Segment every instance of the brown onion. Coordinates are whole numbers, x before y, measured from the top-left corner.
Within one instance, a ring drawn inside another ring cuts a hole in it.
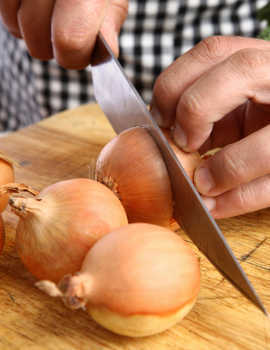
[[[4,155],[5,154],[0,153],[0,186],[14,181],[14,171],[13,164],[14,162]],[[0,199],[0,213],[3,212],[6,207],[8,203],[8,198],[9,198],[8,194],[1,194]]]
[[[5,235],[4,224],[1,214],[0,216],[0,254],[2,251],[4,246],[5,240]]]
[[[13,210],[20,218],[16,232],[16,245],[18,253],[28,270],[39,279],[49,279],[57,282],[66,274],[78,271],[85,256],[89,249],[99,238],[118,227],[127,224],[127,219],[125,211],[119,199],[105,186],[93,180],[78,178],[58,182],[47,187],[37,196],[33,198],[11,197],[10,204]]]
[[[173,196],[170,181],[166,167],[158,147],[148,132],[142,128],[137,127],[126,130],[107,143],[100,153],[96,165],[96,179],[107,186],[118,196],[126,210],[129,222],[145,222],[169,227],[172,223],[173,211]],[[163,130],[177,157],[191,178],[193,178],[193,174],[196,167],[200,161],[200,157],[198,153],[190,154],[185,153],[175,146],[167,131]]]
[[[102,238],[91,248],[85,258],[80,271],[73,276],[66,276],[57,286],[49,281],[37,282],[37,286],[52,296],[61,296],[67,306],[73,309],[86,308],[89,313],[97,322],[113,332],[134,337],[144,336],[158,333],[170,327],[181,320],[192,308],[198,295],[200,284],[200,277],[199,262],[193,251],[180,236],[166,228],[154,225],[141,223],[127,225],[115,230]]]

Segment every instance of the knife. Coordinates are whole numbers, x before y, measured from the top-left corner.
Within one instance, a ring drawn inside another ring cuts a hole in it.
[[[116,133],[119,133],[126,129],[137,126],[145,128],[151,135],[159,147],[167,167],[171,182],[174,198],[174,218],[180,225],[193,242],[198,248],[220,272],[230,282],[245,296],[267,315],[267,311],[255,290],[232,251],[218,226],[206,207],[192,182],[181,165],[156,122],[149,111],[146,105],[132,84],[126,76],[123,69],[111,50],[101,33],[99,33],[92,57],[92,77],[95,97],[99,105],[110,122]]]

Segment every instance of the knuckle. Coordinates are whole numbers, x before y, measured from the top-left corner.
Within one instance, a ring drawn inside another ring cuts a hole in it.
[[[238,51],[232,55],[229,59],[230,63],[234,66],[235,71],[240,71],[246,75],[251,76],[253,76],[255,72],[256,73],[267,64],[269,65],[269,61],[270,57],[269,53],[263,50],[251,48],[246,48]]]
[[[60,50],[66,52],[77,52],[81,51],[84,47],[85,43],[85,39],[84,35],[81,34],[83,33],[73,33],[71,36],[69,32],[62,31],[64,32],[62,32],[57,34],[55,39],[54,41],[54,45]]]
[[[256,200],[254,192],[250,186],[246,185],[241,185],[243,186],[239,186],[237,190],[237,195],[235,199],[235,204],[241,212],[244,212],[249,207],[250,203],[253,203],[255,199]]]
[[[169,72],[168,70],[160,74],[157,78],[154,85],[154,94],[160,98],[165,98],[169,97],[170,93],[172,90],[172,83]]]
[[[190,52],[190,54],[201,61],[206,62],[215,60],[218,58],[223,57],[227,50],[229,42],[227,38],[220,36],[210,36],[212,37],[208,37],[203,40],[193,48]]]
[[[163,97],[166,92],[166,85],[167,87],[166,79],[164,79],[164,73],[161,73],[157,78],[155,81],[153,89],[153,94],[156,96]]]
[[[62,51],[63,52],[70,53],[75,52],[73,53],[79,52],[85,49],[86,42],[90,40],[89,39],[87,35],[87,31],[85,30],[85,26],[79,24],[73,26],[72,32],[71,33],[70,28],[64,29],[66,28],[57,28],[55,31],[53,39],[53,43],[57,48],[57,49]]]
[[[189,122],[196,125],[201,120],[202,114],[203,109],[200,97],[196,94],[194,92],[190,92],[187,90],[181,97],[180,101],[179,106],[180,111],[189,118]],[[192,119],[188,117],[192,115]]]
[[[169,110],[175,109],[179,100],[179,95],[181,95],[181,91],[179,91],[179,87],[177,85],[177,79],[175,79],[175,74],[173,74],[171,69],[168,68],[158,76],[155,82],[153,90],[153,95],[158,107],[162,108],[164,113],[168,115]]]
[[[121,15],[123,19],[127,16],[128,12],[128,1],[126,0],[125,1],[121,0],[113,0],[112,4],[116,9],[117,7],[118,11]]]
[[[241,184],[245,179],[246,169],[247,171],[245,162],[241,159],[241,156],[236,153],[234,149],[229,146],[226,146],[220,153],[221,158],[222,156],[223,177],[225,176],[227,180],[225,181],[233,185]]]

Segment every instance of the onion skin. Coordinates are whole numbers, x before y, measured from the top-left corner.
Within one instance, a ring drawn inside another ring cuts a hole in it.
[[[14,181],[14,171],[12,163],[12,161],[7,158],[2,154],[0,152],[0,186],[3,185],[10,183]],[[0,199],[0,213],[4,211],[7,206],[8,202],[9,196],[8,194],[1,194]]]
[[[95,181],[87,179],[73,179],[56,183],[47,187],[35,198],[11,198],[10,203],[14,212],[21,217],[16,230],[16,245],[19,256],[28,270],[38,279],[48,279],[57,282],[66,274],[78,271],[87,252],[98,239],[119,226],[127,224],[127,218],[123,206],[117,197],[105,186]]]
[[[0,253],[1,253],[4,247],[5,239],[5,235],[4,224],[1,214],[0,216]]]
[[[171,187],[165,164],[160,155],[160,151],[152,138],[144,128],[133,128],[125,131],[113,138],[101,151],[97,160],[96,167],[96,179],[110,188],[120,199],[127,213],[128,219],[130,223],[137,222],[146,222],[164,226],[168,226],[173,213],[173,207]]]
[[[166,228],[154,225],[142,223],[134,223],[119,228],[103,237],[90,249],[83,262],[80,272],[73,276],[66,276],[59,284],[59,295],[56,289],[45,281],[38,283],[38,287],[53,296],[61,296],[67,306],[74,309],[82,307],[87,309],[88,313],[100,324],[116,333],[137,337],[153,334],[163,331],[182,319],[191,309],[195,302],[200,289],[200,270],[198,258],[192,250],[181,237]]]
[[[96,167],[96,179],[111,189],[119,198],[125,208],[130,223],[143,222],[169,227],[173,225],[173,195],[171,185],[166,166],[164,162],[161,154],[155,142],[148,132],[142,128],[136,127],[124,131],[111,140],[101,151],[97,160]],[[164,129],[164,134],[173,148],[178,158],[190,177],[193,178],[194,171],[200,160],[199,154],[188,154],[178,149],[174,144],[167,131]]]

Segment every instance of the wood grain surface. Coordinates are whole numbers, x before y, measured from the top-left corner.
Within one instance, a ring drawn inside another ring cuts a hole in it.
[[[4,214],[7,237],[5,248],[0,258],[0,350],[105,350],[109,349],[120,350],[221,350],[263,350],[270,349],[270,321],[252,304],[227,282],[197,249],[190,243],[200,257],[202,282],[198,302],[188,316],[180,323],[164,333],[146,338],[134,339],[115,335],[97,325],[84,311],[70,311],[61,302],[50,298],[34,287],[34,278],[27,272],[17,255],[14,244],[17,217],[7,209]],[[89,177],[91,173],[91,165],[105,143],[115,136],[107,120],[96,105],[87,105],[57,115],[17,132],[0,138],[0,151],[4,152],[18,163],[15,170],[17,182],[23,182],[39,190],[56,181],[76,177]],[[270,310],[270,208],[250,214],[217,222],[265,305]],[[179,230],[179,234],[189,241],[183,232]]]

